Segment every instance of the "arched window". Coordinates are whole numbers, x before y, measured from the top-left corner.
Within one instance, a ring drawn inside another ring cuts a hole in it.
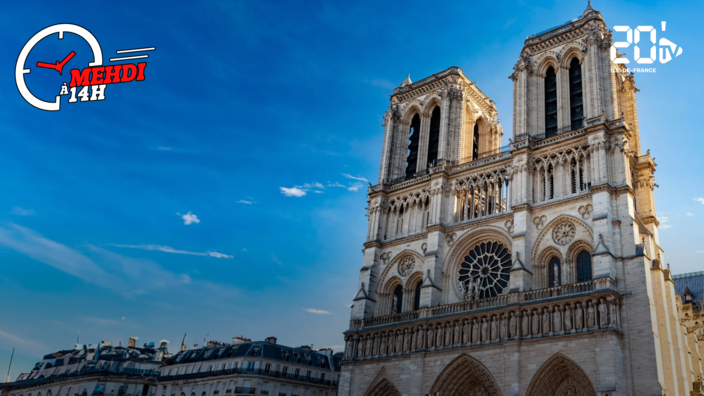
[[[573,58],[570,64],[569,75],[570,103],[570,110],[571,130],[575,130],[581,128],[583,125],[582,121],[583,119],[583,106],[582,85],[581,66],[577,58]]]
[[[429,135],[428,150],[428,154],[427,159],[429,166],[435,166],[437,163],[439,147],[440,125],[440,121],[441,115],[440,108],[436,106],[432,112],[430,123]]]
[[[398,285],[394,290],[392,300],[392,314],[395,313],[400,313],[402,308],[403,294],[402,286]]]
[[[475,123],[473,134],[473,147],[472,160],[477,160],[479,157],[479,132],[478,123]]]
[[[414,297],[414,303],[413,310],[419,310],[420,306],[421,293],[421,289],[422,281],[418,281],[415,288]]]
[[[420,132],[420,118],[417,113],[413,118],[410,127],[408,140],[409,140],[407,153],[406,180],[414,177],[416,173],[419,142]]]
[[[545,137],[548,138],[557,135],[557,87],[555,69],[552,66],[547,69],[544,81],[545,114]]]
[[[577,259],[577,272],[578,282],[586,282],[592,280],[592,262],[591,255],[588,251],[584,250],[578,254]]]
[[[548,192],[548,199],[553,199],[554,197],[554,181],[553,168],[551,163],[548,167],[548,179],[547,181],[549,189]]]
[[[548,267],[547,266],[549,283],[546,287],[554,287],[560,285],[561,273],[561,265],[559,257],[553,257],[550,261]]]

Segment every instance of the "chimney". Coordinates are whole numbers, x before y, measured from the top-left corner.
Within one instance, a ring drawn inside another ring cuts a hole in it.
[[[298,349],[301,349],[306,351],[310,351],[311,349],[312,348],[308,345],[302,345],[304,346],[299,346]]]
[[[101,343],[101,347],[107,347],[111,345],[109,341],[102,341]]]
[[[249,341],[245,338],[241,336],[239,337],[233,337],[232,340],[232,345],[236,345],[243,344]]]
[[[272,344],[277,344],[277,338],[272,336],[270,337],[265,338],[265,342]]]
[[[160,342],[160,346],[157,351],[155,358],[156,359],[154,360],[161,361],[165,358],[164,357],[167,352],[167,346],[170,342],[166,340],[161,340]]]
[[[129,337],[128,346],[128,347],[133,348],[137,347],[136,346],[136,340],[140,337]]]

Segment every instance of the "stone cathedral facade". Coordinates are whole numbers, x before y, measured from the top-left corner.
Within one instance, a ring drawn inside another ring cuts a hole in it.
[[[507,147],[500,147],[503,134],[495,104],[456,66],[413,83],[409,78],[394,90],[385,120],[379,183],[369,188],[368,227],[358,291],[354,299],[339,388],[340,396],[463,396],[516,395],[540,396],[701,395],[703,345],[682,319],[682,306],[660,244],[653,192],[656,165],[649,152],[641,149],[634,77],[610,59],[612,39],[601,14],[589,5],[582,15],[566,24],[527,38],[513,70],[513,135]]]

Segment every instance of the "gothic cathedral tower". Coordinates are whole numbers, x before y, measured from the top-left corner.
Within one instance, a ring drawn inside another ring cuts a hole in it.
[[[610,59],[612,39],[601,14],[589,5],[582,15],[561,26],[528,37],[511,76],[514,86],[513,135],[508,146],[501,146],[503,132],[495,105],[457,66],[412,83],[409,78],[394,90],[385,120],[379,183],[368,190],[368,229],[358,291],[354,299],[339,391],[340,396],[505,395],[553,396],[688,395],[698,393],[702,372],[699,341],[681,326],[670,270],[664,268],[653,196],[655,164],[649,153],[641,153],[634,78]]]

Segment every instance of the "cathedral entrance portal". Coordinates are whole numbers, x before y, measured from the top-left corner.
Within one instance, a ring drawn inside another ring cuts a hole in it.
[[[499,387],[494,378],[487,368],[476,359],[466,354],[458,357],[450,363],[439,375],[431,389],[430,395],[435,396],[500,396],[500,392]]]

